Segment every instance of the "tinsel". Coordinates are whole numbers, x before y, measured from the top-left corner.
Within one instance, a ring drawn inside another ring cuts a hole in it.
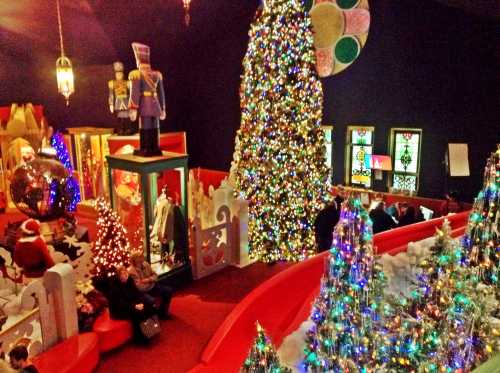
[[[409,299],[405,299],[396,309],[395,317],[386,326],[390,331],[391,359],[387,366],[399,372],[452,372],[459,371],[467,372],[490,356],[494,349],[498,331],[488,322],[492,310],[485,301],[493,293],[493,287],[482,286],[473,268],[468,265],[466,252],[459,242],[451,237],[451,228],[447,219],[436,233],[436,242],[431,250],[432,254],[418,264],[415,283]]]
[[[350,197],[342,204],[340,220],[334,231],[332,247],[326,262],[325,273],[321,281],[320,293],[314,303],[311,318],[315,324],[307,334],[303,367],[306,372],[371,372],[380,367],[388,358],[389,349],[385,342],[384,321],[387,311],[383,293],[386,280],[380,265],[374,262],[372,242],[372,224],[367,212],[363,208],[359,198]]]

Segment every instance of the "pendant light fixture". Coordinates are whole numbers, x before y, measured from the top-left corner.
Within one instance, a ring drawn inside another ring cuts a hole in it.
[[[74,76],[71,62],[68,57],[65,56],[64,49],[62,26],[60,4],[59,0],[56,0],[57,14],[60,45],[61,56],[57,59],[56,64],[56,68],[58,91],[61,94],[65,97],[67,107],[69,104],[69,98],[72,93],[74,93]]]
[[[190,10],[191,0],[181,0],[183,1],[183,5],[185,13],[185,22],[186,26],[189,26],[190,22]]]

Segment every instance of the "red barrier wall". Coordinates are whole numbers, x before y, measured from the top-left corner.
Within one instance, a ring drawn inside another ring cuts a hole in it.
[[[191,372],[237,372],[245,359],[255,336],[255,321],[259,321],[267,331],[273,342],[277,347],[281,344],[284,337],[297,328],[307,317],[311,303],[318,291],[320,278],[324,270],[324,261],[329,252],[325,252],[298,264],[278,274],[255,289],[236,306],[212,337],[201,356],[201,363]],[[442,225],[444,217],[374,235],[374,245],[378,247],[377,253],[383,253],[400,246],[432,236],[436,228]],[[462,232],[461,227],[466,225],[468,212],[447,217],[456,233]]]
[[[227,172],[213,170],[200,168],[192,169],[195,178],[203,183],[204,192],[208,195],[208,189],[211,184],[216,190],[220,186],[223,179],[228,177],[229,173]]]

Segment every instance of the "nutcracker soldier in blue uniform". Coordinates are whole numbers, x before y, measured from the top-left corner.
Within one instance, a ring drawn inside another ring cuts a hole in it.
[[[162,155],[162,153],[159,147],[160,119],[164,120],[166,116],[165,105],[165,100],[162,76],[160,72],[151,69],[150,60],[150,47],[139,43],[132,43],[138,69],[129,72],[130,88],[129,113],[132,121],[139,117],[140,149],[135,149],[134,154],[146,157]]]
[[[119,125],[115,132],[122,135],[129,135],[135,133],[134,126],[130,123],[128,106],[129,102],[129,81],[124,79],[124,65],[120,62],[114,62],[113,66],[115,73],[115,79],[108,82],[109,94],[109,98],[108,100],[110,112],[115,114],[118,119]]]

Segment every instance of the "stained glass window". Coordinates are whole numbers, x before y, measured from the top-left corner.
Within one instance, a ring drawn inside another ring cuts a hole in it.
[[[368,188],[372,186],[371,158],[373,146],[373,127],[349,127],[349,149],[348,153],[349,171],[349,178],[350,184],[362,186]]]
[[[412,192],[416,192],[418,188],[418,182],[420,158],[421,130],[409,129],[391,129],[391,143],[393,166],[392,189],[403,190]]]
[[[326,149],[326,153],[325,154],[327,166],[331,169],[332,169],[332,164],[333,158],[332,160],[333,142],[333,127],[331,126],[324,126],[320,127],[323,129]]]

